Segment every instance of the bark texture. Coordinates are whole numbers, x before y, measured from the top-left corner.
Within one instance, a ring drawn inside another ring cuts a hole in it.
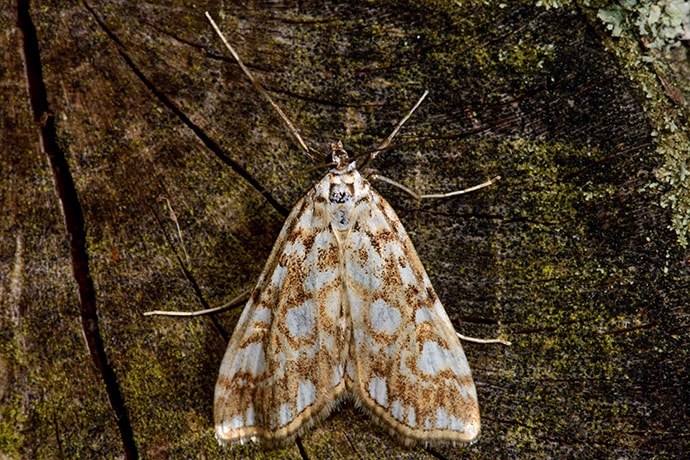
[[[47,105],[44,119],[34,120],[29,103],[21,30],[11,8],[0,12],[0,301],[0,450],[6,458],[115,458],[124,454],[152,458],[672,458],[690,450],[690,306],[690,254],[677,243],[670,210],[659,205],[668,189],[656,181],[668,150],[688,148],[687,66],[644,61],[644,47],[627,39],[612,40],[593,11],[576,5],[546,10],[533,1],[487,2],[175,2],[146,3],[92,0],[80,3],[33,1],[27,10],[36,29]],[[415,202],[388,184],[373,184],[398,211],[457,330],[466,335],[508,339],[513,346],[464,344],[479,393],[483,425],[480,441],[470,446],[402,447],[348,403],[285,450],[266,451],[256,445],[218,448],[212,429],[212,399],[219,363],[240,310],[191,320],[141,316],[147,310],[196,310],[224,303],[255,283],[289,209],[321,174],[224,49],[202,14],[209,10],[252,71],[276,99],[310,145],[324,152],[339,138],[354,155],[376,146],[427,88],[431,94],[386,152],[371,165],[380,173],[425,193],[469,187],[499,174],[504,178],[492,188],[449,200]],[[57,147],[64,153],[82,214],[99,331],[111,373],[99,372],[84,342],[83,308],[70,257],[70,240],[51,164],[38,135],[52,123]],[[119,389],[131,430],[123,429],[122,410],[112,407],[112,385]]]

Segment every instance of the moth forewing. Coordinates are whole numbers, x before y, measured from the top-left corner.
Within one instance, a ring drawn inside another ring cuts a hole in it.
[[[337,261],[337,244],[323,217],[323,205],[315,206],[315,188],[294,207],[287,219],[253,293],[242,314],[227,348],[216,385],[214,401],[214,418],[217,438],[222,442],[240,442],[257,439],[279,444],[293,438],[299,431],[327,414],[344,389],[344,382],[336,377],[342,340],[336,324],[337,286],[338,272],[324,270],[324,260],[331,259]]]
[[[441,441],[469,442],[476,438],[480,427],[478,401],[470,369],[455,331],[433,288],[424,268],[407,234],[392,208],[367,182],[362,181],[367,190],[347,243],[345,267],[353,334],[350,358],[355,373],[351,378],[354,396],[378,419],[405,443]]]

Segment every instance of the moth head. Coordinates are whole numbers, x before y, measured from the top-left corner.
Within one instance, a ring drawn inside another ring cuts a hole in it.
[[[340,171],[344,170],[349,169],[349,158],[348,153],[344,150],[342,142],[340,140],[331,144],[332,156],[332,161],[335,165],[335,169]]]

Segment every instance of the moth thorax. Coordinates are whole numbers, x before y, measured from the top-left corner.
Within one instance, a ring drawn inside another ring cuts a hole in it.
[[[345,230],[349,228],[351,220],[350,216],[355,202],[352,188],[348,184],[338,183],[332,183],[330,189],[329,200],[331,207],[331,220],[336,229],[341,230]]]

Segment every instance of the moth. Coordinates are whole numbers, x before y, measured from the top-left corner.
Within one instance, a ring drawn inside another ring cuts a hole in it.
[[[260,440],[272,444],[284,444],[315,423],[327,417],[344,398],[352,400],[404,444],[439,442],[470,442],[480,434],[480,418],[476,390],[462,346],[411,241],[392,207],[362,176],[340,142],[331,145],[331,170],[298,201],[286,220],[256,286],[241,315],[225,352],[215,389],[214,418],[216,435],[221,444]],[[255,81],[207,13],[208,18],[249,78]],[[284,115],[280,112],[300,142],[304,143]]]

